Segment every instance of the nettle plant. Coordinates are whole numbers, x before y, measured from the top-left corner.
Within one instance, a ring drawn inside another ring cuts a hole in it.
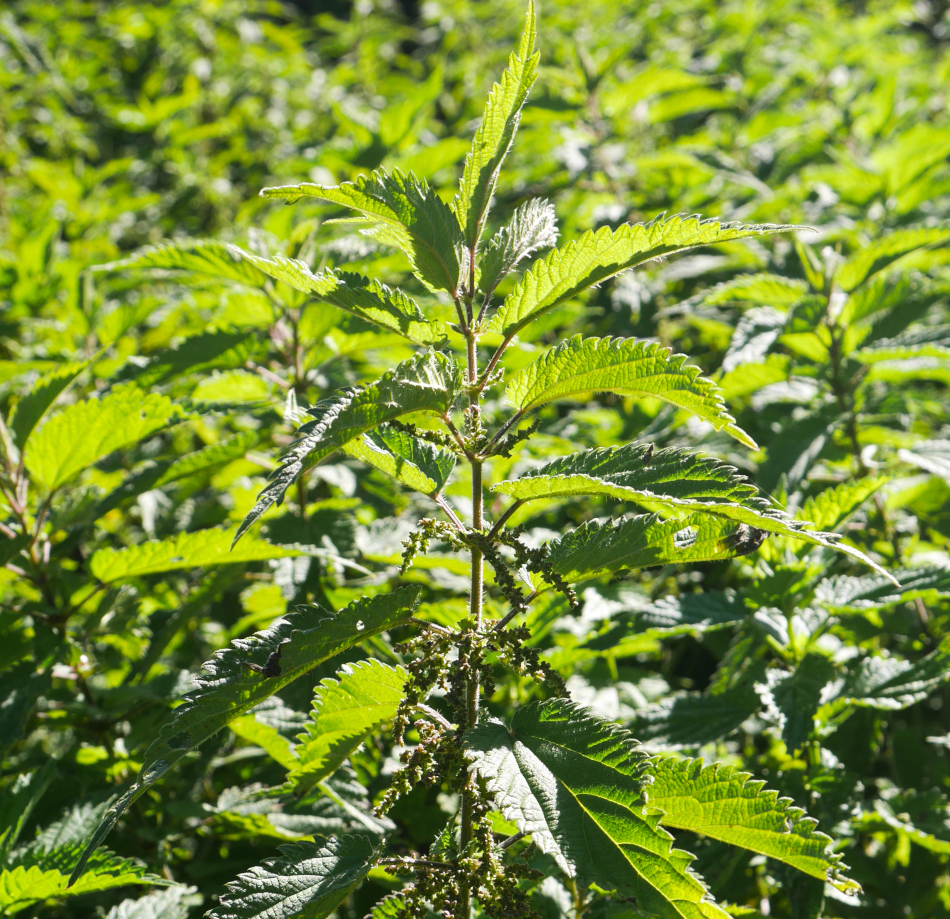
[[[361,830],[289,845],[230,884],[211,917],[328,917],[368,875],[387,878],[395,891],[374,907],[373,916],[531,916],[542,869],[559,872],[573,896],[574,915],[610,906],[662,917],[727,917],[669,831],[688,830],[758,853],[845,891],[855,891],[831,842],[802,811],[732,768],[648,756],[628,732],[571,702],[560,677],[529,644],[532,621],[547,603],[577,606],[576,584],[643,567],[727,559],[750,554],[771,534],[868,558],[775,508],[727,464],[682,450],[635,442],[558,457],[513,479],[493,476],[540,427],[535,412],[552,402],[582,400],[602,392],[661,400],[752,447],[714,385],[682,356],[646,340],[574,336],[528,360],[514,344],[520,332],[594,285],[671,252],[790,229],[777,226],[737,226],[681,216],[593,231],[533,261],[501,299],[498,286],[536,250],[553,246],[557,233],[553,207],[540,199],[525,202],[490,240],[482,242],[493,193],[538,66],[534,9],[500,83],[492,89],[454,200],[449,206],[415,176],[380,171],[334,188],[310,184],[264,189],[263,196],[292,203],[309,198],[350,208],[368,235],[405,253],[419,282],[454,306],[456,323],[430,319],[410,296],[371,279],[330,269],[317,274],[301,259],[236,254],[281,284],[396,332],[421,348],[368,386],[340,391],[305,410],[309,417],[235,536],[236,543],[314,465],[340,450],[430,498],[434,515],[416,521],[389,589],[362,597],[335,613],[307,604],[273,626],[218,652],[145,754],[138,779],[108,810],[73,875],[74,881],[125,810],[198,745],[229,725],[263,745],[287,768],[286,784],[264,794],[292,801],[317,792],[346,803],[332,777],[361,746],[391,723],[401,762],[388,789],[376,797],[376,816],[359,814]],[[389,661],[370,659],[346,666],[317,686],[314,710],[294,746],[263,718],[249,725],[246,715],[330,658],[395,630],[401,639]],[[637,504],[645,513],[585,523],[539,545],[511,522],[530,501],[592,495]],[[457,796],[457,810],[424,854],[390,843],[387,811],[420,782]],[[434,550],[464,559],[470,571],[469,609],[451,628],[421,617],[426,578],[408,570]],[[507,724],[492,715],[498,674],[513,675],[530,688]],[[445,496],[453,477],[470,484],[470,504]],[[488,492],[498,513],[485,513]]]

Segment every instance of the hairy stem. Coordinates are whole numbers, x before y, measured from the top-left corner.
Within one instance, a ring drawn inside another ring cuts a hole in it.
[[[482,621],[484,581],[483,553],[480,548],[471,547],[471,580],[470,617],[476,630],[480,629]],[[483,513],[482,461],[470,457],[472,484],[472,528],[480,532],[484,526]],[[465,730],[478,724],[480,684],[477,661],[467,661],[471,665],[476,665],[470,670],[466,690]],[[469,787],[465,787],[462,798],[460,838],[460,851],[464,852],[473,839],[475,802],[475,792]],[[477,355],[477,344],[473,332],[467,334],[467,366],[469,382],[473,387],[478,378]],[[467,919],[471,914],[471,892],[466,888],[460,892],[458,915],[462,919]],[[481,395],[474,387],[470,392],[470,407],[476,409]]]

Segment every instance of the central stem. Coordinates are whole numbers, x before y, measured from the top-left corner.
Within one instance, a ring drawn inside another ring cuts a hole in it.
[[[480,630],[482,622],[484,583],[483,564],[483,552],[474,546],[471,550],[471,577],[470,618],[476,631]],[[464,729],[472,728],[478,724],[480,687],[478,667],[480,661],[469,658],[468,663],[470,667],[466,692],[466,711]],[[483,464],[481,460],[471,459],[472,492],[472,525],[474,530],[481,531],[484,525],[482,480]],[[472,841],[476,798],[474,790],[466,786],[463,791],[461,813],[460,852],[464,852]],[[474,388],[478,378],[476,336],[469,330],[466,335],[468,383],[470,387],[470,409],[477,409],[481,394]],[[458,914],[459,919],[469,919],[471,912],[471,891],[465,886],[460,892]],[[473,412],[472,427],[477,419]]]

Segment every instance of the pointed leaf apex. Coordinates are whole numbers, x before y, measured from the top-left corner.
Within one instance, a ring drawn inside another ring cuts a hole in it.
[[[524,30],[519,44],[518,53],[519,58],[524,61],[534,52],[537,38],[537,33],[536,12],[534,0],[529,1]]]

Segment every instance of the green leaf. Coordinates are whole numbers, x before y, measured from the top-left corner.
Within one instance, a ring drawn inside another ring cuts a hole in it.
[[[427,319],[416,302],[401,291],[356,274],[328,269],[320,275],[314,274],[304,262],[279,255],[269,259],[248,254],[232,246],[234,250],[269,276],[286,284],[296,290],[313,296],[364,320],[401,335],[419,344],[436,344],[446,340],[447,333],[444,323]]]
[[[784,314],[770,307],[757,307],[747,311],[736,325],[729,346],[722,363],[722,372],[728,373],[738,368],[745,368],[751,365],[764,363],[770,349],[785,327],[787,318]]]
[[[41,768],[27,774],[19,775],[11,786],[7,784],[4,799],[0,804],[0,864],[4,863],[16,843],[34,808],[49,786],[54,776],[55,760],[49,759]]]
[[[872,656],[863,658],[849,674],[837,694],[823,704],[816,717],[819,722],[825,722],[847,707],[859,707],[893,711],[902,709],[926,699],[933,689],[950,679],[950,639],[945,639],[937,649],[914,663],[898,657]]]
[[[701,376],[699,368],[686,364],[687,358],[655,343],[633,339],[607,338],[584,338],[576,335],[547,352],[516,374],[506,388],[507,399],[523,414],[556,399],[586,399],[598,392],[610,392],[641,397],[652,396],[689,411],[712,424],[716,430],[724,430],[746,445],[755,448],[755,442],[734,423],[715,384]]]
[[[382,424],[406,414],[424,412],[446,415],[451,408],[462,386],[462,371],[454,360],[435,351],[428,351],[403,362],[363,389],[345,390],[316,404],[307,411],[316,418],[296,431],[298,438],[282,459],[279,467],[271,476],[271,483],[261,492],[256,503],[237,531],[236,540],[272,505],[281,503],[288,487],[306,470],[345,445]]]
[[[519,480],[498,482],[492,489],[522,501],[583,495],[607,496],[633,502],[650,511],[707,514],[735,521],[768,532],[782,534],[826,547],[833,546],[837,536],[805,530],[805,524],[780,511],[759,495],[756,489],[733,467],[713,459],[675,448],[653,451],[652,447],[631,444],[620,447],[599,448],[563,457],[527,472]]]
[[[184,532],[165,540],[150,541],[122,549],[107,547],[97,550],[89,560],[89,572],[104,585],[122,579],[178,570],[227,564],[233,564],[301,555],[301,551],[294,548],[274,545],[262,539],[245,540],[240,546],[230,550],[237,528],[222,529],[214,528],[190,533]]]
[[[172,461],[147,462],[137,469],[98,503],[92,513],[93,519],[99,519],[113,509],[145,492],[171,484],[194,475],[207,474],[234,460],[243,458],[250,449],[258,443],[259,437],[255,432],[243,432]]]
[[[10,416],[9,427],[15,442],[22,452],[33,430],[56,400],[89,364],[87,363],[67,363],[38,379],[32,386],[29,392],[18,399]]]
[[[394,718],[404,693],[404,687],[408,674],[402,667],[392,667],[375,659],[352,665],[345,665],[337,680],[326,679],[316,688],[310,722],[305,725],[305,733],[298,736],[299,743],[295,751],[297,762],[288,775],[288,781],[293,784],[295,794],[301,795],[332,774],[367,737]]]
[[[137,387],[127,386],[115,390],[109,395],[73,404],[48,420],[40,429],[33,432],[25,449],[24,463],[34,480],[50,490],[60,487],[86,468],[114,451],[131,445],[168,425],[178,411],[168,398],[155,394],[144,394]]]
[[[585,642],[583,646],[596,650],[608,651],[626,639],[641,635],[661,635],[696,634],[738,624],[746,619],[748,612],[743,602],[730,593],[719,591],[685,594],[678,597],[665,597],[635,610],[614,615],[612,627]]]
[[[644,788],[649,806],[662,809],[661,825],[695,832],[769,857],[789,865],[806,874],[827,881],[846,894],[860,892],[860,886],[841,874],[847,868],[840,863],[841,855],[829,851],[832,844],[831,838],[815,830],[817,822],[776,792],[763,788],[764,782],[753,780],[750,774],[736,771],[735,767],[715,764],[704,767],[702,760],[662,759],[654,762],[650,772],[654,782]]]
[[[124,259],[92,267],[93,272],[114,272],[132,269],[161,269],[175,271],[192,272],[234,281],[253,287],[263,287],[268,277],[243,257],[240,250],[234,251],[226,244],[211,240],[188,239],[171,241],[143,248]]]
[[[302,606],[274,626],[247,639],[238,639],[205,664],[203,673],[195,678],[196,688],[183,697],[184,704],[175,709],[172,720],[147,750],[137,779],[108,810],[73,871],[71,884],[81,876],[88,859],[128,807],[193,749],[222,729],[235,719],[332,656],[388,629],[407,623],[418,598],[419,587],[400,587],[389,593],[355,601],[334,616],[319,606]],[[280,673],[272,678],[255,672],[246,665],[252,663],[262,666],[281,647]]]
[[[929,440],[916,443],[912,449],[899,449],[897,455],[900,460],[948,481],[950,481],[950,441],[944,440]]]
[[[183,456],[173,461],[164,468],[152,487],[160,487],[180,480],[187,477],[212,470],[238,459],[242,459],[259,441],[259,436],[253,432],[242,432]]]
[[[719,305],[735,303],[749,303],[780,308],[792,306],[808,293],[810,287],[806,281],[772,274],[762,273],[739,276],[718,285],[702,295],[702,302],[706,305]]]
[[[15,558],[20,552],[30,546],[33,541],[31,536],[27,534],[20,534],[12,537],[0,536],[0,566],[4,565]]]
[[[519,123],[521,110],[536,79],[540,54],[534,50],[536,38],[536,20],[533,0],[529,0],[525,26],[517,50],[510,55],[507,69],[503,73],[500,84],[494,84],[487,99],[481,123],[475,134],[471,150],[467,155],[458,193],[452,207],[464,234],[465,242],[472,251],[477,246],[490,206],[502,163],[510,148]]]
[[[936,358],[946,360],[950,359],[950,326],[940,325],[921,328],[894,337],[876,340],[873,344],[854,351],[849,356],[865,364],[876,363],[882,361],[922,358]]]
[[[402,919],[405,914],[406,902],[404,898],[401,894],[391,894],[376,904],[365,919]]]
[[[489,330],[501,333],[509,341],[535,319],[562,303],[575,297],[581,292],[635,266],[674,252],[752,236],[782,232],[795,228],[775,225],[747,226],[733,225],[692,217],[675,216],[670,218],[659,218],[647,224],[623,225],[614,230],[606,227],[590,231],[535,263],[514,288],[488,326]]]
[[[144,361],[137,357],[119,368],[113,378],[113,382],[133,381],[143,389],[165,384],[186,373],[196,373],[216,368],[234,368],[244,366],[257,344],[260,333],[236,330],[212,330],[186,338],[176,346],[158,352]]]
[[[407,176],[397,170],[390,175],[380,171],[337,186],[324,186],[311,183],[262,189],[261,196],[272,199],[283,199],[292,204],[306,197],[316,198],[356,210],[376,225],[370,232],[385,243],[394,245],[403,250],[417,275],[431,290],[447,290],[453,297],[458,294],[460,276],[467,263],[462,231],[454,214],[423,179],[418,179],[411,173]]]
[[[808,652],[791,673],[774,667],[766,671],[766,682],[757,687],[765,705],[781,727],[783,740],[789,754],[795,755],[811,737],[815,727],[815,720],[824,687],[835,678],[836,672],[834,665],[825,655]]]
[[[690,562],[722,560],[743,555],[755,550],[761,543],[763,535],[745,525],[697,513],[681,519],[662,520],[655,514],[635,516],[619,522],[588,522],[567,533],[564,537],[551,543],[548,558],[555,572],[567,581],[576,581],[629,569]]]
[[[391,426],[382,424],[376,431],[349,442],[343,449],[346,453],[395,478],[408,487],[427,495],[435,495],[441,491],[455,466],[456,456],[451,452]]]
[[[769,443],[766,461],[760,465],[757,481],[761,489],[767,493],[775,491],[782,476],[785,475],[789,491],[796,489],[820,454],[835,428],[841,423],[841,413],[837,406],[827,402],[800,418],[794,418]]]
[[[748,719],[760,710],[760,699],[751,687],[739,685],[718,693],[684,693],[666,697],[661,702],[640,710],[631,728],[643,740],[662,743],[668,747],[699,747],[721,740],[736,730]]]
[[[882,270],[903,256],[920,248],[946,242],[950,237],[950,229],[939,227],[912,227],[897,230],[878,238],[868,246],[846,259],[835,272],[835,282],[844,292],[850,292],[860,285],[864,280]]]
[[[510,222],[499,230],[490,241],[481,258],[479,284],[486,297],[490,298],[499,282],[516,267],[519,262],[537,249],[552,246],[556,243],[558,234],[554,205],[544,199],[536,198],[525,203],[515,210]]]
[[[370,837],[355,834],[280,846],[281,857],[265,859],[262,866],[252,868],[227,885],[228,892],[221,896],[219,905],[205,914],[211,919],[291,919],[296,916],[305,919],[323,919],[331,914],[342,901],[366,876],[380,855],[379,844]]]
[[[294,752],[295,745],[289,737],[302,728],[306,720],[306,716],[287,707],[277,698],[272,696],[262,702],[249,712],[229,722],[230,730],[243,739],[261,748],[273,759],[286,769],[292,769],[296,763]]]
[[[773,353],[767,356],[764,362],[747,366],[737,367],[718,379],[718,384],[726,401],[748,395],[774,383],[786,382],[788,378],[790,360],[788,356]]]
[[[820,582],[815,591],[815,600],[827,608],[841,612],[854,612],[883,609],[920,598],[926,603],[933,603],[950,596],[950,569],[933,566],[922,566],[915,568],[902,568],[891,572],[900,585],[897,590],[890,580],[882,576],[862,577],[851,577],[841,576]]]
[[[471,770],[486,783],[499,809],[544,852],[553,856],[561,869],[585,887],[595,884],[622,897],[634,897],[639,911],[663,919],[725,919],[729,915],[716,905],[699,877],[688,868],[694,856],[672,848],[673,838],[659,826],[657,814],[645,806],[642,788],[645,759],[631,735],[614,724],[598,718],[561,699],[520,707],[507,728],[498,720],[486,720],[465,733],[464,742]]]
[[[66,845],[50,851],[32,848],[23,850],[11,857],[5,870],[0,871],[0,914],[10,916],[50,899],[57,899],[140,884],[154,886],[170,886],[170,882],[163,878],[148,874],[142,866],[128,859],[122,859],[107,850],[103,850],[90,859],[88,872],[72,886],[68,886],[68,868],[79,854],[79,845]]]
[[[870,497],[890,480],[887,476],[868,476],[861,479],[841,484],[823,491],[807,499],[795,516],[800,520],[808,522],[822,530],[832,530],[838,527]]]
[[[115,906],[105,915],[105,919],[187,919],[191,907],[200,904],[201,896],[195,896],[197,888],[180,886],[176,886],[160,890],[135,900],[129,899]]]

